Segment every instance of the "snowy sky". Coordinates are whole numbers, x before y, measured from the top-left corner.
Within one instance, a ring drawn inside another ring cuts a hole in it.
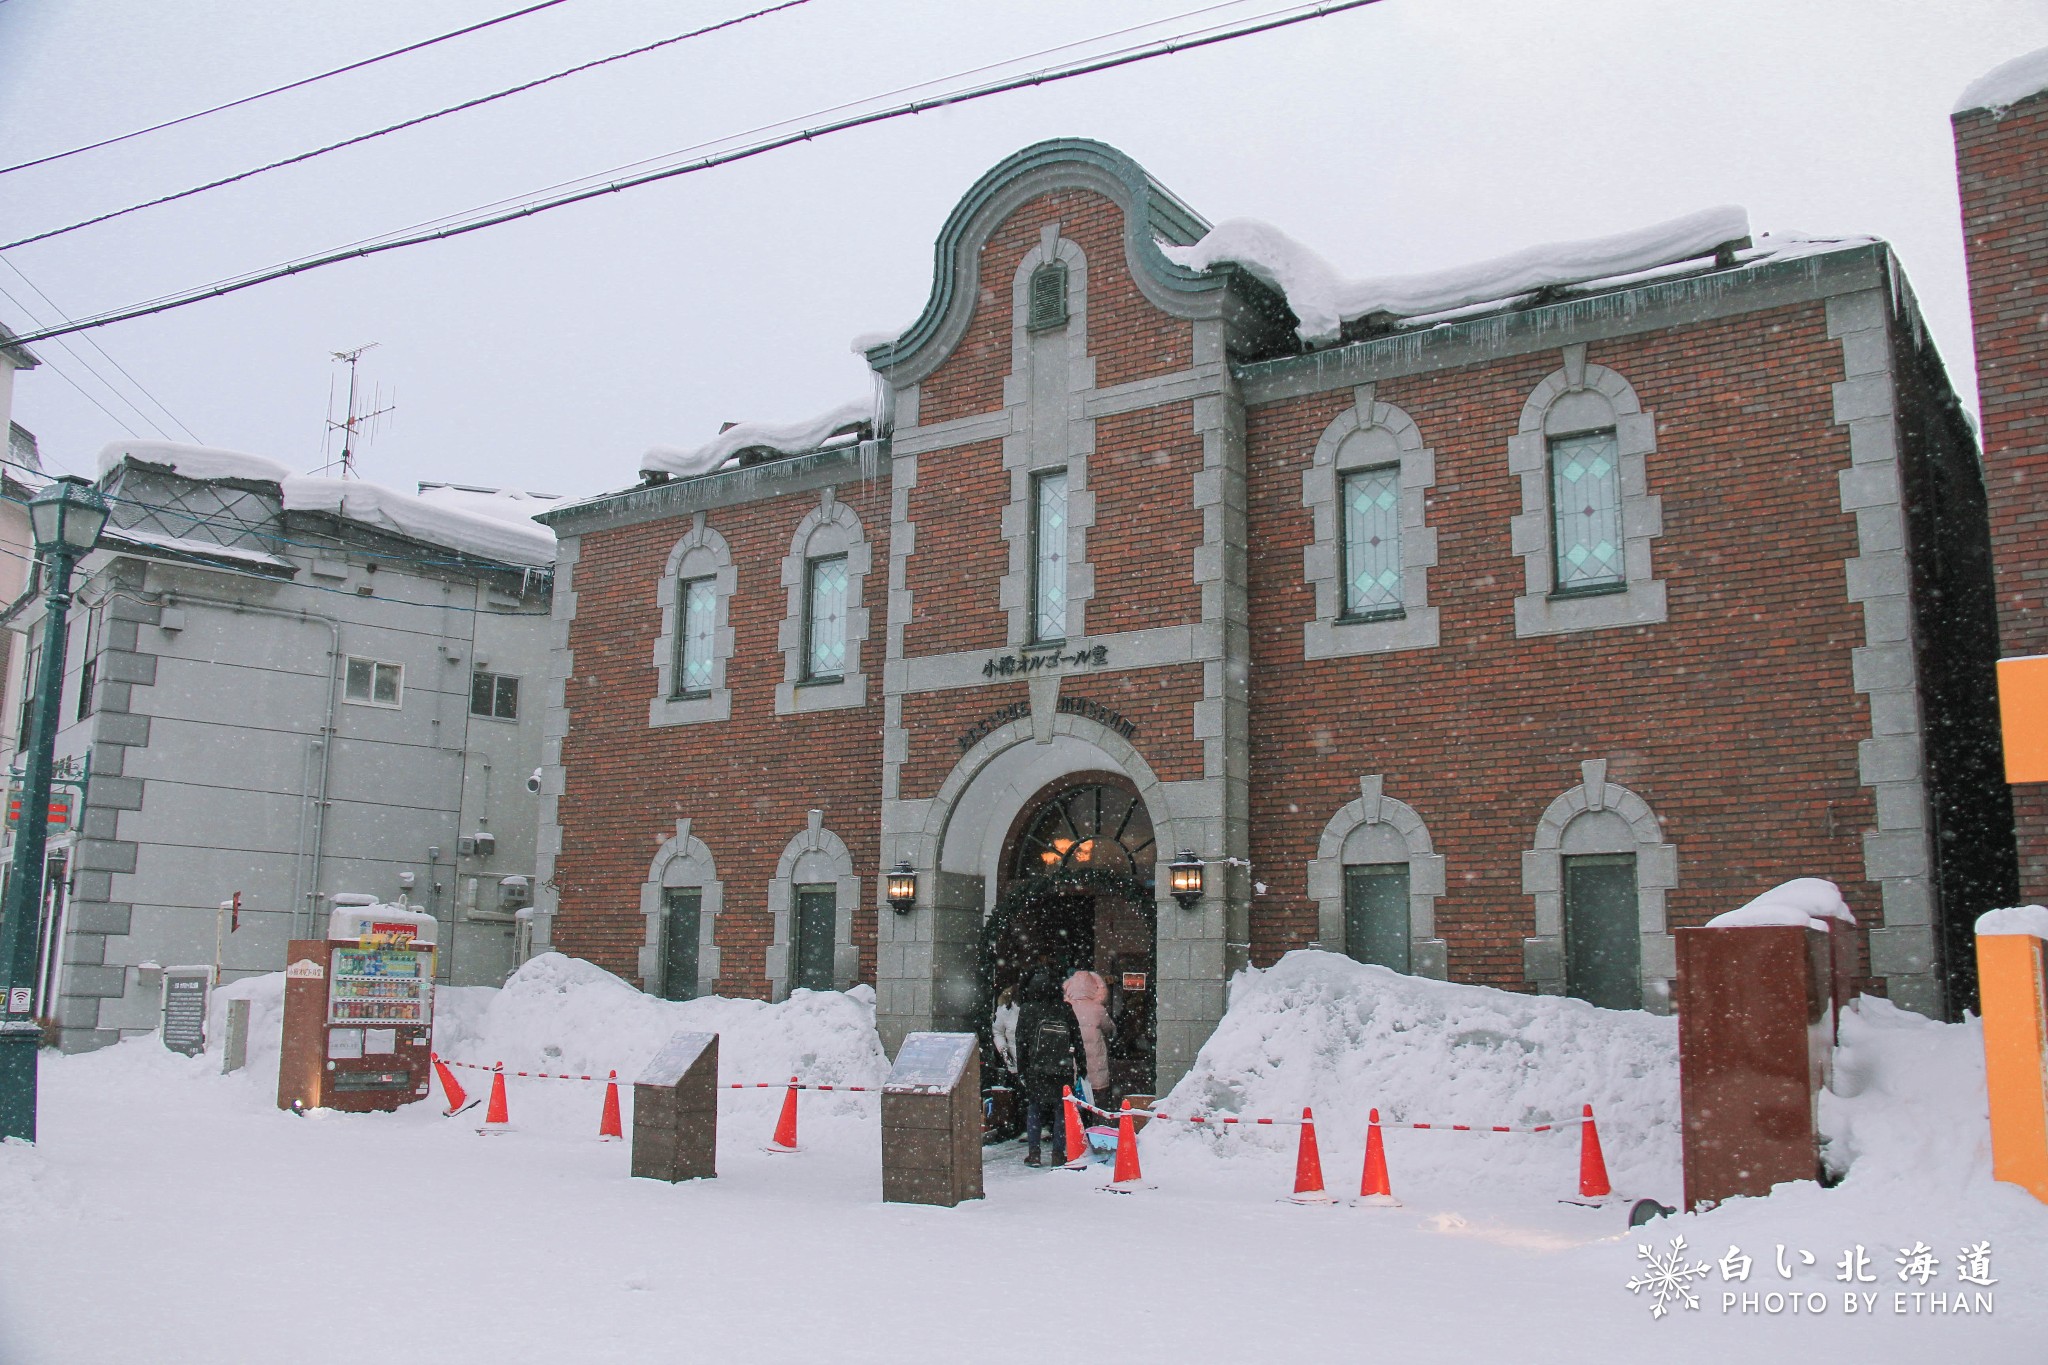
[[[850,337],[912,320],[929,292],[932,242],[947,212],[980,172],[1044,136],[1092,136],[1122,148],[1209,219],[1270,219],[1352,276],[1438,269],[1551,240],[1602,236],[1725,202],[1746,205],[1755,229],[1881,235],[1896,244],[1960,390],[1975,401],[1948,115],[1958,91],[1992,65],[2048,43],[2048,0],[1386,0],[1382,4],[1256,38],[846,134],[449,242],[413,248],[88,334],[36,347],[46,365],[18,380],[15,419],[39,435],[47,467],[88,472],[100,445],[134,432],[245,449],[306,470],[321,464],[335,351],[375,341],[363,370],[399,407],[360,459],[365,476],[404,487],[425,478],[580,494],[631,484],[643,449],[705,442],[723,421],[797,418],[868,392]],[[229,188],[0,257],[0,320],[20,332],[53,313],[36,288],[74,316],[134,302],[833,106],[1194,9],[1202,0],[812,0],[811,4]],[[0,0],[0,162],[9,163],[204,107],[519,7],[513,0],[278,5],[257,0]],[[484,33],[131,143],[0,178],[0,241],[118,207],[757,7],[751,0],[571,0]],[[1269,12],[1281,0],[1211,8],[1206,21]]]

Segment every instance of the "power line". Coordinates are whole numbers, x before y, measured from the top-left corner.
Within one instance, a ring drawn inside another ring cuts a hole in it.
[[[351,247],[267,268],[252,274],[20,336],[16,342],[25,344],[172,310],[334,264],[474,232],[610,194],[752,158],[845,131],[978,100],[1024,88],[1042,86],[1271,31],[1381,2],[1377,0],[1326,0],[1305,11],[1268,16],[1255,22],[1198,36],[1174,38],[1060,68],[1032,72],[979,86],[831,121],[767,139],[726,152],[529,204],[451,227]]]
[[[811,0],[785,0],[778,4],[584,63],[552,74],[193,187],[1,244],[0,251],[8,251],[63,235],[147,209],[171,203],[293,165],[521,93],[602,66],[727,29],[767,15],[806,4]]]
[[[195,443],[202,443],[202,439],[122,364],[93,338],[83,338],[87,344],[118,371],[139,392]],[[0,257],[0,261],[61,318],[68,318],[64,309],[13,262]],[[142,416],[156,426],[154,419],[150,419],[132,401],[122,398]],[[25,315],[33,316],[20,302],[9,295],[10,300],[15,302],[17,307],[22,307]],[[72,355],[78,356],[66,342],[59,341]],[[95,377],[106,383],[105,378],[95,373]],[[114,387],[109,382],[108,386],[111,392]]]
[[[0,175],[42,165],[123,142],[309,85],[399,56],[414,52],[564,3],[564,0],[542,0],[527,7],[308,77],[123,134],[0,168]]]

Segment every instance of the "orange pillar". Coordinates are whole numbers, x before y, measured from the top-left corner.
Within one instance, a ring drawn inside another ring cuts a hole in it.
[[[1995,1179],[2020,1185],[2048,1204],[2048,1068],[2048,991],[2044,991],[2043,940],[2030,933],[1980,933],[1976,941]]]

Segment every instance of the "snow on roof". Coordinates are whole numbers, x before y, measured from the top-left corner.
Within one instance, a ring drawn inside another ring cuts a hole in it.
[[[514,564],[540,566],[553,564],[556,547],[554,533],[537,522],[503,514],[495,515],[359,480],[295,475],[282,482],[286,510],[318,512],[481,557]]]
[[[1978,935],[1995,935],[2018,934],[2048,939],[2048,909],[2038,905],[1994,909],[1979,916],[1974,929]]]
[[[1855,919],[1835,883],[1821,878],[1796,878],[1773,888],[1740,907],[1710,919],[1705,927],[1807,926],[1827,930],[1832,919],[1853,926]]]
[[[125,459],[165,467],[184,477],[196,480],[235,479],[280,483],[294,472],[286,466],[266,457],[214,447],[160,441],[130,440],[110,443],[101,450],[98,459],[98,473],[103,477],[113,472]]]
[[[1270,223],[1240,218],[1219,224],[1192,246],[1159,245],[1169,258],[1190,269],[1207,270],[1222,262],[1234,263],[1282,293],[1299,320],[1299,334],[1308,342],[1335,342],[1346,322],[1377,314],[1408,317],[1438,313],[1552,287],[1635,273],[1714,253],[1717,248],[1751,236],[1745,210],[1727,205],[1612,237],[1537,246],[1489,261],[1422,274],[1346,280],[1326,261]]]
[[[291,561],[269,553],[244,547],[224,545],[210,540],[172,536],[135,527],[119,527],[110,524],[104,532],[105,536],[141,546],[183,554],[235,561],[274,570],[289,570],[293,568]]]
[[[652,446],[641,461],[641,472],[658,472],[686,476],[711,472],[745,449],[765,449],[781,454],[795,454],[817,448],[834,435],[873,422],[873,402],[869,400],[847,402],[814,417],[790,422],[751,422],[735,424],[707,444],[692,448]]]
[[[523,523],[560,501],[559,495],[539,495],[516,489],[485,489],[454,485],[429,483],[420,485],[416,496],[427,502],[509,522]]]
[[[1994,68],[1973,82],[1961,93],[1952,112],[1958,114],[1983,109],[2001,113],[2011,105],[2048,90],[2048,47],[2010,60]]]

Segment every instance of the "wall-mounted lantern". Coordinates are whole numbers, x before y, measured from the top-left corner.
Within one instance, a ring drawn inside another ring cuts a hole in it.
[[[1202,899],[1204,889],[1204,862],[1191,850],[1182,850],[1169,866],[1171,894],[1183,908],[1191,908]]]
[[[910,863],[906,861],[888,874],[886,885],[887,898],[892,908],[899,913],[906,913],[914,909],[917,893],[917,875]]]

